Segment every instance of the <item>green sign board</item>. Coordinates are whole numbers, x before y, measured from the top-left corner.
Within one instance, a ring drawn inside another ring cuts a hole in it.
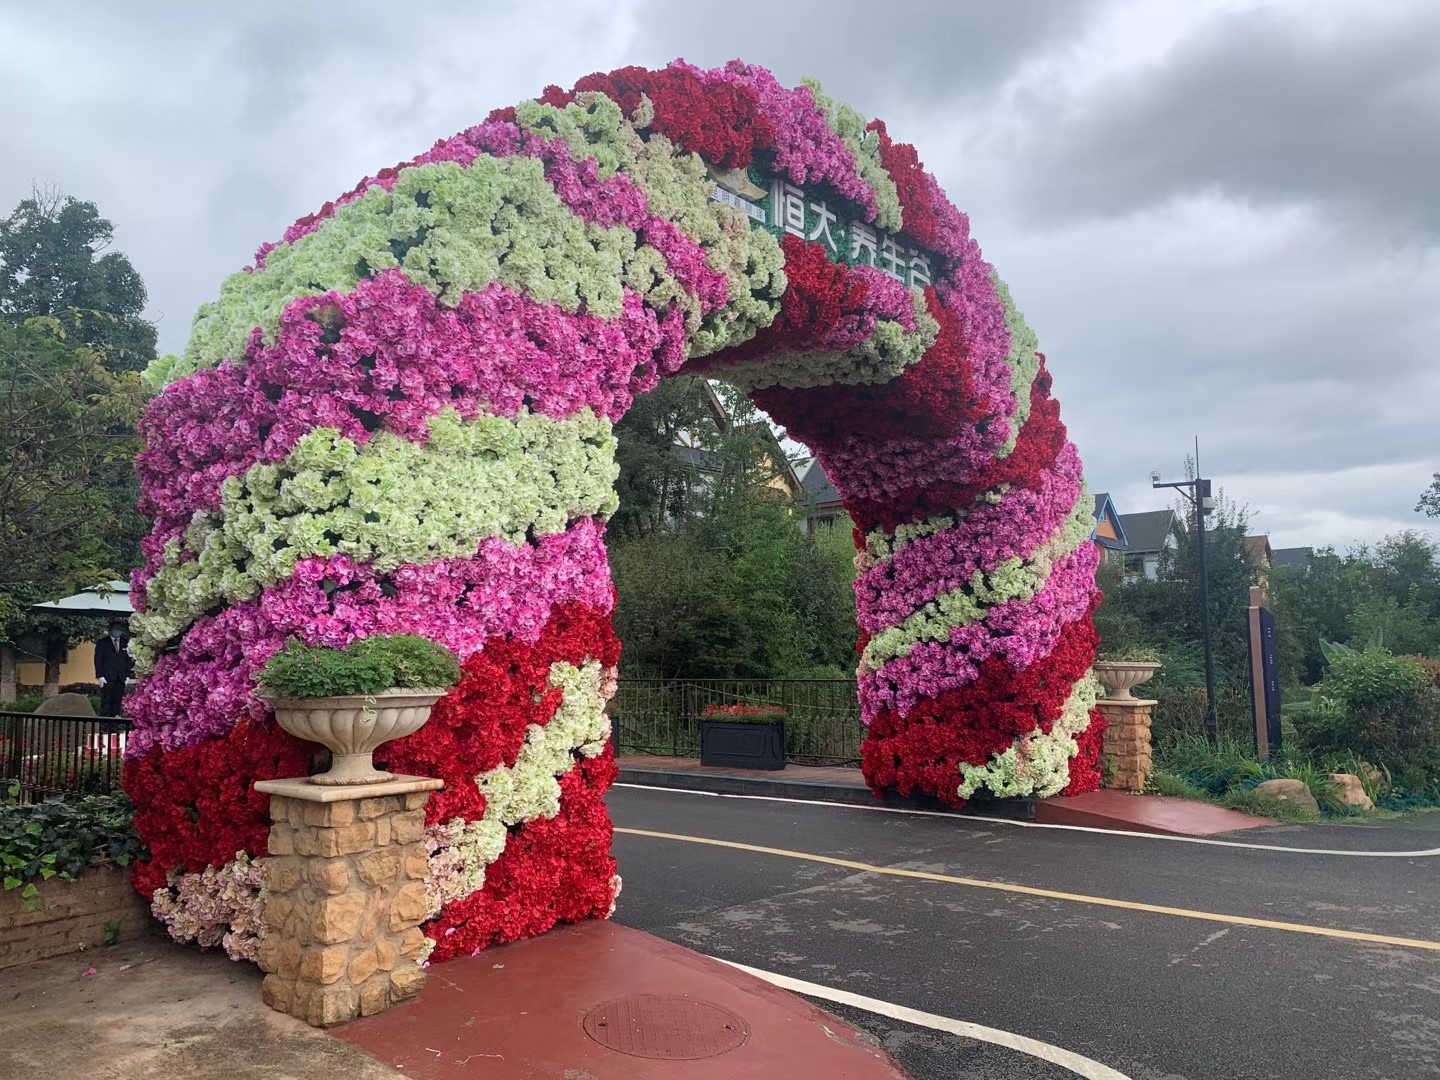
[[[845,204],[814,194],[779,178],[748,174],[737,169],[725,174],[714,173],[717,184],[710,197],[747,215],[755,225],[779,237],[789,234],[823,246],[833,262],[872,267],[908,286],[927,287],[933,283],[932,265],[936,257],[910,244],[897,234],[887,233],[849,215]]]

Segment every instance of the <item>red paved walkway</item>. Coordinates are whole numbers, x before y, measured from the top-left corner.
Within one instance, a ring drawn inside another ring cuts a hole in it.
[[[1185,836],[1203,837],[1274,824],[1272,820],[1252,816],[1202,802],[1151,795],[1136,795],[1110,790],[1102,790],[1067,798],[1060,797],[1038,800],[1034,819],[1038,823],[1086,826],[1095,828]]]
[[[488,950],[478,956],[431,967],[429,983],[417,1002],[337,1029],[335,1035],[411,1076],[423,1080],[558,1078],[602,1080],[783,1078],[787,1080],[905,1080],[905,1074],[878,1049],[860,1038],[854,1029],[798,997],[706,957],[612,922],[592,922],[559,928],[537,939]],[[677,1058],[688,1047],[691,1053],[710,1051],[713,1057]],[[631,1052],[605,1047],[594,1035]]]

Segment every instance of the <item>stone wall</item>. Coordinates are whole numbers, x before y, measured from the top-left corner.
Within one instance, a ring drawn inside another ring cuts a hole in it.
[[[116,867],[95,867],[84,872],[71,882],[57,878],[38,884],[40,907],[28,911],[20,889],[0,892],[0,970],[106,944],[108,926],[123,940],[154,930],[148,907],[130,883],[128,870]]]
[[[1152,700],[1101,699],[1097,703],[1108,725],[1104,735],[1102,753],[1109,759],[1110,769],[1104,785],[1109,788],[1135,792],[1143,791],[1153,770],[1151,731],[1152,710],[1156,702]]]
[[[429,792],[422,792],[321,803],[272,794],[269,859],[264,862],[267,898],[263,916],[266,932],[258,959],[267,973],[262,992],[267,1005],[318,1026],[328,1026],[378,1012],[419,992],[425,980],[420,962],[427,941],[418,926],[427,913],[424,877],[427,871],[424,811]]]

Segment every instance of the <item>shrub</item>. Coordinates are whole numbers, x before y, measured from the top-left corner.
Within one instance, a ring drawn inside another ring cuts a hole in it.
[[[91,866],[112,864],[125,867],[144,855],[144,849],[133,827],[133,806],[124,794],[113,794],[70,800],[53,799],[30,805],[0,804],[0,866],[5,890],[21,889],[28,902],[37,899],[36,882],[56,877],[71,879]]]
[[[442,646],[418,636],[373,637],[356,642],[345,650],[308,646],[293,639],[267,663],[259,681],[274,696],[284,698],[312,698],[376,694],[392,688],[417,689],[447,689],[459,681],[460,671],[456,657]]]
[[[1416,662],[1408,658],[1398,657],[1378,648],[1360,652],[1345,652],[1334,656],[1321,686],[1321,694],[1352,711],[1386,702],[1398,696],[1420,690],[1427,683],[1426,674]]]
[[[1101,650],[1098,660],[1103,661],[1129,663],[1162,663],[1163,657],[1159,650],[1153,648],[1140,646],[1132,646],[1111,651]]]

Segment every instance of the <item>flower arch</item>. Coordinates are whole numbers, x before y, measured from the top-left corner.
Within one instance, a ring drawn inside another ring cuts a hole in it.
[[[465,678],[420,732],[381,751],[390,768],[442,777],[447,786],[428,806],[434,916],[424,927],[440,960],[612,910],[618,884],[603,796],[616,773],[604,711],[619,658],[602,524],[616,506],[613,424],[661,376],[685,370],[732,382],[818,455],[856,523],[864,774],[876,792],[925,793],[957,806],[982,787],[1001,795],[1089,790],[1097,785],[1100,728],[1090,670],[1096,647],[1090,505],[1035,339],[956,210],[907,144],[811,87],[784,88],[765,70],[738,62],[710,72],[679,62],[663,70],[619,69],[510,109],[371,179],[291,227],[198,313],[186,354],[159,362],[149,374],[163,389],[144,419],[143,510],[155,520],[134,585],[134,644],[142,678],[125,778],[153,856],[135,878],[175,934],[254,955],[256,875],[246,856],[264,854],[267,802],[253,781],[303,772],[309,750],[279,730],[252,695],[258,672],[289,636],[329,646],[380,633],[425,634],[461,655]]]

